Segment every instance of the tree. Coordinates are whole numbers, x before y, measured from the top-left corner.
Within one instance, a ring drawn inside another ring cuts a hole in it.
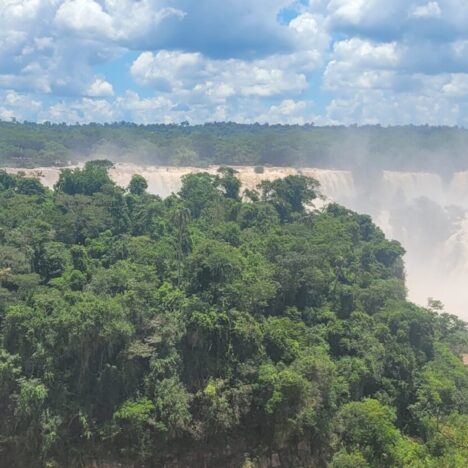
[[[132,177],[130,182],[128,186],[128,190],[131,194],[136,195],[141,195],[145,192],[148,187],[148,184],[146,180],[143,176],[136,174],[135,173]]]
[[[20,194],[27,195],[44,195],[46,190],[45,188],[38,179],[32,178],[22,177],[18,177],[16,184],[16,189]]]
[[[232,284],[241,273],[244,266],[244,260],[238,250],[228,244],[215,241],[207,242],[205,241],[195,247],[188,260],[188,264],[187,269],[190,287],[189,290],[200,293],[205,293],[216,302],[221,300],[226,297]]]
[[[38,273],[43,277],[46,282],[53,278],[61,276],[63,274],[70,263],[70,259],[69,254],[63,244],[58,242],[50,242],[43,245],[36,260]]]
[[[185,205],[189,210],[193,218],[198,218],[206,207],[220,199],[220,193],[217,188],[217,182],[216,177],[206,173],[197,173],[195,174],[189,174],[182,177],[182,187],[179,193],[181,198]]]
[[[108,174],[108,164],[94,163],[92,161],[86,163],[83,169],[78,168],[74,169],[62,169],[58,180],[54,187],[55,190],[71,195],[81,194],[86,195],[93,195],[94,193],[102,191],[105,186],[113,186],[114,184]]]
[[[183,257],[191,250],[191,241],[188,229],[188,225],[190,221],[190,211],[186,208],[180,208],[175,211],[172,218],[172,222],[175,229],[176,237],[175,235],[177,258],[178,271],[177,278],[178,286],[180,287],[182,276],[182,271]]]
[[[394,425],[396,417],[393,411],[376,400],[366,399],[360,402],[349,403],[342,408],[339,417],[339,433],[341,442],[348,452],[354,453],[354,457],[360,460],[365,459],[369,466],[373,467],[390,466],[397,466],[403,458],[399,448],[403,441],[403,437]]]
[[[420,422],[423,433],[431,429],[432,421],[435,421],[435,428],[438,432],[441,424],[450,415],[454,413],[461,414],[465,414],[468,410],[468,395],[465,390],[468,386],[468,374],[461,361],[443,345],[438,345],[436,348],[435,358],[424,366],[423,370],[420,377],[421,381],[417,391],[417,402],[412,406],[412,410],[416,415]]]
[[[313,202],[318,196],[317,189],[319,185],[318,180],[300,175],[291,175],[282,179],[278,179],[274,181],[262,181],[258,187],[261,192],[261,199],[274,205],[283,221],[287,219],[294,213],[301,213],[305,211],[305,207]]]
[[[16,187],[16,177],[10,174],[9,174],[4,170],[0,170],[0,191],[11,189],[15,187]]]
[[[181,192],[163,200],[146,192],[141,178],[130,193],[108,182],[108,163],[100,161],[63,173],[56,191],[17,191],[17,175],[13,181],[0,172],[7,189],[0,190],[0,465],[36,468],[101,464],[239,466],[244,462],[290,466],[375,467],[387,466],[456,467],[466,465],[468,371],[459,356],[468,351],[467,325],[431,303],[429,310],[406,302],[401,245],[387,240],[371,219],[336,204],[308,213],[307,208],[317,194],[314,182],[302,177],[268,182],[246,202],[240,199],[234,170],[224,169],[216,175],[204,173],[185,176]],[[196,152],[214,160],[220,156],[209,145],[226,150],[224,131],[237,132],[239,127],[213,124],[214,140],[206,144],[201,127],[175,125],[163,131],[181,132],[177,145],[186,149],[196,140]],[[76,126],[71,144],[91,150],[100,135],[114,126]],[[233,154],[248,161],[254,149],[245,135]],[[143,127],[116,123],[119,132],[146,132]],[[170,159],[173,148],[169,140],[157,157]],[[273,132],[269,126],[252,126],[252,133]],[[286,148],[272,147],[274,159],[283,156]],[[145,151],[152,155],[157,143],[146,141]],[[48,130],[61,134],[66,128],[49,124]],[[155,124],[151,138],[162,146]]]
[[[238,200],[241,186],[240,180],[234,175],[239,172],[229,167],[221,167],[217,170],[220,175],[219,180],[219,184],[222,188],[226,197],[231,199]]]

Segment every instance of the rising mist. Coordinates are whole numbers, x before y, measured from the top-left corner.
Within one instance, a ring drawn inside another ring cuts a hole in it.
[[[399,240],[407,252],[405,256],[408,294],[410,300],[425,306],[430,298],[442,301],[446,311],[468,320],[468,208],[468,172],[456,172],[449,178],[436,173],[374,170],[365,174],[356,170],[340,170],[307,168],[267,167],[263,174],[256,174],[253,167],[236,166],[244,187],[252,189],[262,180],[283,177],[298,172],[318,179],[321,185],[321,191],[328,201],[335,201],[353,210],[369,214],[390,239]],[[147,179],[149,192],[165,197],[180,190],[182,175],[196,171],[207,171],[215,174],[217,168],[171,167],[119,163],[109,172],[117,185],[126,186],[133,174],[139,173]],[[45,185],[52,187],[58,178],[60,168],[42,168],[28,171],[39,175]]]

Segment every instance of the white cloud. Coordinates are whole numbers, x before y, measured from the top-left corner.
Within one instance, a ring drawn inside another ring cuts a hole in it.
[[[328,11],[331,13],[331,17],[336,21],[353,24],[357,24],[361,22],[364,17],[366,13],[366,3],[368,3],[368,0],[330,0],[328,7]]]
[[[132,63],[131,72],[134,78],[141,84],[151,86],[161,91],[179,93],[192,91],[195,95],[200,94],[217,99],[226,99],[233,95],[266,97],[290,93],[299,93],[307,88],[307,81],[305,75],[281,67],[281,60],[272,58],[264,60],[257,60],[249,62],[237,59],[221,60],[209,59],[198,53],[190,53],[161,51],[155,54],[148,52],[143,53]]]
[[[58,7],[55,17],[55,21],[57,25],[70,31],[83,34],[84,36],[88,36],[94,39],[101,37],[115,39],[115,31],[113,27],[113,21],[111,16],[107,14],[99,3],[93,0],[67,0]]]
[[[366,89],[360,89],[356,88],[349,92],[343,92],[332,100],[327,109],[326,116],[329,123],[361,123],[389,125],[408,124],[457,125],[468,125],[468,74],[443,74],[431,76],[423,74],[413,74],[406,78],[406,86],[402,90],[382,89],[377,86]],[[392,79],[397,83],[398,77]]]
[[[304,101],[297,101],[290,99],[285,99],[277,105],[274,105],[267,109],[265,113],[256,117],[255,120],[261,123],[269,123],[273,124],[277,123],[296,124],[302,124],[313,121],[314,119],[311,112],[312,103]]]
[[[464,98],[468,98],[468,74],[464,73],[462,74],[456,74],[450,75],[446,83],[442,87],[442,92],[446,95],[451,97]]]
[[[366,67],[385,68],[394,67],[398,64],[399,58],[396,42],[384,43],[375,43],[357,38],[340,41],[335,44],[334,51],[334,58],[338,60],[352,62],[362,67]]]
[[[64,29],[68,33],[87,38],[115,41],[118,45],[129,46],[133,43],[142,41],[146,43],[146,37],[156,30],[162,21],[171,17],[181,19],[186,15],[182,10],[162,5],[166,2],[157,2],[149,0],[141,0],[136,2],[131,0],[105,0],[101,2],[94,0],[67,0],[60,4],[57,10],[54,21],[57,26]]]
[[[113,96],[114,94],[113,86],[108,82],[104,80],[100,79],[96,79],[87,90],[87,95],[91,97],[98,97]]]
[[[468,124],[466,113],[460,105],[438,96],[421,94],[395,94],[377,90],[361,93],[356,93],[352,96],[333,99],[327,109],[326,118],[329,123],[351,124],[357,122],[364,124],[398,125],[411,124],[422,125],[426,124],[439,125],[447,125]]]
[[[440,7],[437,1],[432,1],[424,5],[418,5],[413,7],[411,14],[416,17],[420,17],[424,18],[429,17],[439,17],[442,12]]]
[[[103,99],[94,99],[85,98],[73,102],[63,101],[52,106],[46,111],[41,113],[40,120],[48,120],[56,122],[65,122],[69,121],[76,122],[111,122],[117,120],[119,113],[113,103]]]
[[[435,121],[462,123],[468,114],[468,3],[464,0],[298,0],[243,0],[223,2],[216,0],[24,0],[0,0],[0,118],[18,118],[78,121],[126,119],[142,122],[189,120],[195,122],[214,120],[264,121],[297,123],[312,120],[326,122],[375,122]],[[320,102],[323,115],[313,115],[313,100]],[[125,83],[129,92],[116,95]]]
[[[333,54],[324,72],[324,80],[323,84],[325,89],[335,91],[339,93],[357,89],[389,89],[393,87],[396,76],[395,70],[397,69],[400,59],[400,52],[396,43],[376,43],[356,38],[335,43]]]
[[[169,91],[175,88],[181,88],[189,86],[195,80],[202,75],[206,75],[206,70],[204,70],[206,64],[205,60],[200,53],[187,53],[176,51],[169,51],[163,50],[154,54],[151,52],[143,52],[132,64],[130,70],[132,75],[140,84],[152,86],[157,89],[161,89]]]
[[[325,28],[323,16],[304,12],[290,22],[286,27],[298,49],[289,53],[274,53],[264,58],[245,59],[241,58],[210,58],[200,52],[185,52],[178,50],[161,50],[157,52],[142,52],[133,63],[130,70],[135,81],[141,85],[153,88],[156,92],[170,95],[171,99],[194,109],[190,116],[198,121],[203,114],[209,120],[222,118],[253,119],[272,106],[270,99],[283,99],[300,96],[309,86],[308,77],[323,64],[324,53],[329,47],[330,37]],[[259,108],[257,114],[252,108],[250,113],[246,113],[244,100],[249,100],[253,108],[252,99],[265,100],[264,104],[257,104]]]
[[[162,22],[171,18],[182,18],[185,13],[170,6],[170,2],[154,0],[17,0],[6,0],[0,3],[0,87],[51,94],[60,96],[89,94],[89,90],[95,91],[96,76],[92,68],[97,64],[107,62],[142,42],[147,41]]]
[[[468,120],[468,63],[467,56],[468,44],[464,37],[468,32],[466,25],[461,33],[456,33],[461,18],[467,18],[468,4],[455,0],[444,0],[428,2],[405,2],[398,0],[387,2],[380,0],[358,1],[332,0],[329,4],[330,15],[327,19],[330,28],[345,32],[349,36],[336,41],[323,74],[323,88],[334,94],[327,108],[322,122],[340,123],[423,124],[466,124]]]
[[[40,101],[34,99],[30,96],[17,93],[13,90],[8,90],[0,94],[0,120],[9,120],[13,119],[22,120],[34,119],[37,117],[37,113],[42,109],[42,105]]]

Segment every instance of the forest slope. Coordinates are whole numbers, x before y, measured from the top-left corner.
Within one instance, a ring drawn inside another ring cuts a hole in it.
[[[240,199],[240,183],[233,170],[224,168],[216,175],[201,173],[185,175],[180,193],[163,199],[147,193],[145,179],[135,174],[126,191],[111,182],[105,162],[95,161],[81,169],[63,170],[53,192],[34,179],[0,172],[0,460],[4,467],[88,466],[96,462],[118,462],[128,466],[217,467],[259,466],[412,467],[466,466],[468,452],[468,371],[459,356],[468,350],[467,325],[451,315],[439,314],[439,303],[426,310],[406,302],[401,245],[386,238],[370,219],[333,203],[322,210],[307,210],[319,193],[318,181],[299,175],[264,182]]]
[[[73,125],[7,122],[0,121],[0,166],[13,167],[34,167],[74,163],[97,157],[138,164],[153,164],[176,166],[239,165],[262,165],[329,168],[351,170],[365,178],[377,171],[387,170],[436,172],[449,177],[453,172],[468,170],[467,148],[468,144],[468,130],[454,127],[405,126],[384,128],[379,126],[323,127],[290,125],[246,125],[231,123],[210,123],[202,125],[139,125],[128,123]]]

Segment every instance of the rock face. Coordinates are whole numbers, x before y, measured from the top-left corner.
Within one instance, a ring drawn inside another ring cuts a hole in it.
[[[370,214],[387,236],[401,242],[407,251],[406,260],[407,283],[410,300],[425,306],[429,297],[441,300],[446,306],[447,311],[468,320],[468,234],[468,172],[455,173],[450,180],[437,174],[427,173],[382,171],[370,174],[352,173],[351,171],[284,167],[265,167],[263,173],[256,173],[255,168],[250,166],[235,166],[244,188],[253,189],[263,180],[271,180],[298,173],[316,178],[321,183],[321,190],[328,200],[335,201],[357,211]],[[139,173],[147,179],[149,192],[165,197],[180,190],[182,175],[194,172],[207,172],[216,174],[218,167],[213,165],[205,169],[190,167],[145,166],[128,163],[118,163],[110,171],[111,178],[120,186],[127,186],[133,174]],[[47,167],[32,169],[6,169],[15,173],[21,172],[39,177],[45,186],[52,187],[58,179],[61,168]]]

